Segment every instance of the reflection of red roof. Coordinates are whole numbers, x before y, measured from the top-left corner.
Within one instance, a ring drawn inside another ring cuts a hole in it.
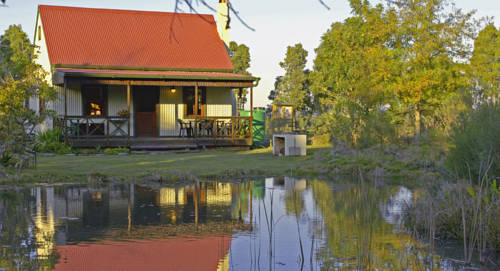
[[[86,66],[109,66],[154,68],[232,70],[233,68],[224,44],[219,37],[213,15],[208,15],[105,9],[82,8],[40,5],[39,10],[48,49],[49,57],[51,64]]]
[[[93,243],[87,244],[60,246],[55,247],[60,256],[59,261],[55,266],[55,270],[216,270],[218,264],[225,256],[228,252],[231,240],[230,236],[221,237],[211,236],[207,237],[205,236],[198,239],[185,237],[181,238],[145,241],[115,242],[100,244]]]
[[[249,81],[255,81],[253,77],[245,75],[231,73],[217,72],[199,72],[177,71],[155,71],[133,70],[116,70],[94,69],[66,69],[58,68],[55,72],[61,72],[68,76],[96,77],[119,78],[137,78],[148,79],[146,78],[155,79],[203,79]]]

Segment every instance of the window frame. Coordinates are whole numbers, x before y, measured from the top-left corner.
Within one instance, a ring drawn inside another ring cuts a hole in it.
[[[195,87],[183,87],[182,90],[182,101],[184,105],[184,118],[187,118],[202,117],[206,116],[206,101],[207,91],[206,87],[198,87],[198,91],[199,91],[198,95],[199,101],[198,105],[199,107],[199,111],[197,115],[193,113],[194,114],[188,114],[188,105],[190,105],[194,108],[195,101],[194,100],[195,95],[194,90],[195,92]],[[192,104],[188,104],[186,100],[189,96],[188,95],[192,95],[193,102]],[[192,94],[189,94],[189,92],[192,92]]]
[[[82,115],[88,117],[107,117],[108,115],[108,89],[106,85],[82,85],[81,91],[82,95]],[[98,89],[102,94],[101,101],[99,102],[102,102],[101,111],[102,111],[101,115],[91,115],[91,110],[89,106],[88,106],[91,101],[90,101],[88,92],[95,89]]]

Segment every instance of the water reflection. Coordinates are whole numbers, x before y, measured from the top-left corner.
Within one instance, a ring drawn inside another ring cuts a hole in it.
[[[100,187],[76,186],[39,186],[15,192],[2,191],[0,202],[0,244],[2,248],[1,268],[11,269],[70,270],[372,270],[460,270],[455,261],[431,251],[407,234],[401,223],[404,205],[413,202],[413,192],[401,186],[381,186],[360,182],[333,183],[324,181],[286,178],[270,178],[263,180],[236,184],[211,182],[174,187],[150,188],[129,184]]]

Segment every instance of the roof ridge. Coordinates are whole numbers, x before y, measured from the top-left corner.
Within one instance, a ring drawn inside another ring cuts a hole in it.
[[[101,8],[79,7],[71,6],[51,5],[39,4],[38,9],[42,8],[59,9],[65,9],[84,10],[101,12],[118,13],[142,14],[155,15],[170,15],[193,16],[203,16],[214,17],[211,14],[197,13],[173,12],[159,11],[135,10],[125,9],[117,9]]]

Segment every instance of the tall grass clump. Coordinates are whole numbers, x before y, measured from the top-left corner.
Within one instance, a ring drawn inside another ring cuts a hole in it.
[[[457,176],[477,180],[484,170],[484,161],[491,160],[492,164],[488,172],[490,178],[498,179],[500,176],[500,106],[497,104],[484,104],[478,108],[462,115],[452,134],[451,139],[452,146],[449,153],[448,165],[451,171],[456,172]]]
[[[448,167],[451,173],[451,181],[431,184],[422,190],[413,205],[408,206],[407,221],[409,227],[414,229],[414,232],[428,240],[431,246],[436,238],[453,239],[460,240],[463,244],[463,261],[467,264],[471,263],[474,254],[479,255],[480,262],[491,262],[496,252],[500,251],[500,116],[500,106],[493,104],[485,104],[462,115],[453,130],[450,138],[451,144],[447,159]]]
[[[60,128],[54,128],[53,130],[49,130],[38,135],[36,145],[36,149],[38,152],[49,153],[66,154],[72,152],[71,147],[67,146],[63,141],[63,136],[62,132]]]

